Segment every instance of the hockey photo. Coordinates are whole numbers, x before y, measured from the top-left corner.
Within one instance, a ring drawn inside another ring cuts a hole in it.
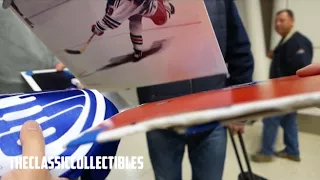
[[[30,28],[35,34],[70,70],[81,82],[85,87],[101,90],[132,88],[202,77],[207,76],[227,73],[227,69],[211,24],[204,5],[203,1],[199,0],[96,0],[92,1],[78,0],[12,0],[22,14],[20,18],[24,23],[26,18],[33,24]],[[15,11],[15,8],[10,8]]]

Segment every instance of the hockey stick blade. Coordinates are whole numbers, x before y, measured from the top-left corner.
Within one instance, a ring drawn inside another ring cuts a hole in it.
[[[74,55],[78,54],[80,54],[83,53],[79,50],[75,50],[65,49],[65,52],[69,54],[76,54]]]
[[[95,35],[96,34],[92,34],[91,36],[83,48],[79,50],[75,50],[65,49],[65,52],[69,54],[76,54],[74,55],[78,54],[76,55],[81,54],[85,51],[85,50]]]

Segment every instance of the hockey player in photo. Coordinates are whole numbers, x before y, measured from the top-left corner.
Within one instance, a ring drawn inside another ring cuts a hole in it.
[[[142,17],[149,18],[157,25],[164,25],[167,21],[175,11],[174,6],[167,0],[108,0],[106,7],[106,11],[105,15],[102,20],[96,22],[92,27],[92,32],[99,36],[103,35],[104,31],[108,29],[115,29],[119,27],[121,23],[128,19],[129,21],[130,36],[134,51],[133,55],[135,59],[132,61],[139,61],[142,57],[143,40],[142,33]]]

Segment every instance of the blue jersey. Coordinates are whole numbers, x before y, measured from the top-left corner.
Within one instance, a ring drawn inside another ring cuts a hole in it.
[[[22,148],[20,142],[20,130],[24,122],[29,120],[33,120],[39,123],[44,135],[46,147],[46,153],[52,156],[67,157],[74,158],[86,156],[115,156],[119,142],[117,141],[101,144],[94,143],[88,146],[81,146],[74,148],[68,148],[64,149],[63,145],[87,129],[100,123],[114,115],[118,112],[117,108],[99,92],[94,90],[72,90],[68,91],[32,92],[34,93],[18,94],[0,95],[0,153],[0,163],[2,167],[0,177],[11,169],[10,164],[12,157],[16,157],[22,155]],[[111,169],[99,169],[95,170],[77,169],[57,169],[51,169],[52,174],[57,176],[71,178],[88,177],[83,179],[104,180],[109,173]],[[92,163],[94,167],[96,162],[93,161],[88,163],[88,167]]]

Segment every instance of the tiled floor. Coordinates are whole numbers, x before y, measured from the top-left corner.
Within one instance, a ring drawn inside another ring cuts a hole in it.
[[[318,131],[315,127],[320,127],[320,118],[303,115],[299,116],[299,125],[302,130],[299,135],[302,162],[298,163],[292,162],[287,160],[279,159],[271,163],[263,164],[251,163],[254,173],[265,177],[269,180],[300,180],[304,179],[309,180],[316,180],[320,179],[320,169],[319,171],[320,163],[320,129]],[[154,179],[147,148],[145,134],[139,134],[127,137],[122,139],[117,155],[130,156],[144,156],[144,170],[116,170],[112,171],[107,179],[110,180],[133,180],[137,179],[142,180],[152,180]],[[248,153],[251,154],[256,152],[260,144],[262,124],[260,120],[252,126],[248,126],[244,135],[244,137]],[[228,142],[227,154],[223,180],[236,180],[240,171],[231,142],[229,137]],[[187,157],[187,153],[185,153],[183,164],[183,179],[186,180],[191,179],[191,172],[189,162]],[[133,92],[126,92],[123,94],[126,99],[130,99],[131,105],[135,105],[136,99]],[[282,131],[280,128],[276,148],[279,150],[283,148],[282,141]],[[312,127],[314,128],[310,131],[307,131]],[[238,143],[237,138],[236,141]]]
[[[251,163],[254,172],[265,177],[269,180],[300,180],[304,179],[313,180],[318,180],[320,176],[319,165],[320,167],[320,158],[319,154],[320,150],[320,136],[306,133],[300,133],[300,144],[302,155],[301,153],[302,162],[296,163],[287,160],[279,159],[271,163],[263,164]],[[145,134],[138,134],[133,136],[127,137],[122,140],[119,148],[118,155],[132,155],[136,156],[140,155],[144,156],[144,169],[139,171],[118,170],[112,171],[107,180],[132,180],[136,179],[143,180],[154,180],[153,171],[150,164],[145,137]],[[239,169],[231,142],[229,137],[227,152],[227,155],[223,180],[236,180],[240,170]],[[253,154],[258,148],[260,143],[261,123],[257,123],[252,126],[246,128],[246,132],[244,136],[248,153]],[[185,154],[183,165],[183,179],[191,179],[191,174],[189,162],[187,158],[187,154]],[[282,140],[279,136],[277,143],[277,149],[282,149]]]

